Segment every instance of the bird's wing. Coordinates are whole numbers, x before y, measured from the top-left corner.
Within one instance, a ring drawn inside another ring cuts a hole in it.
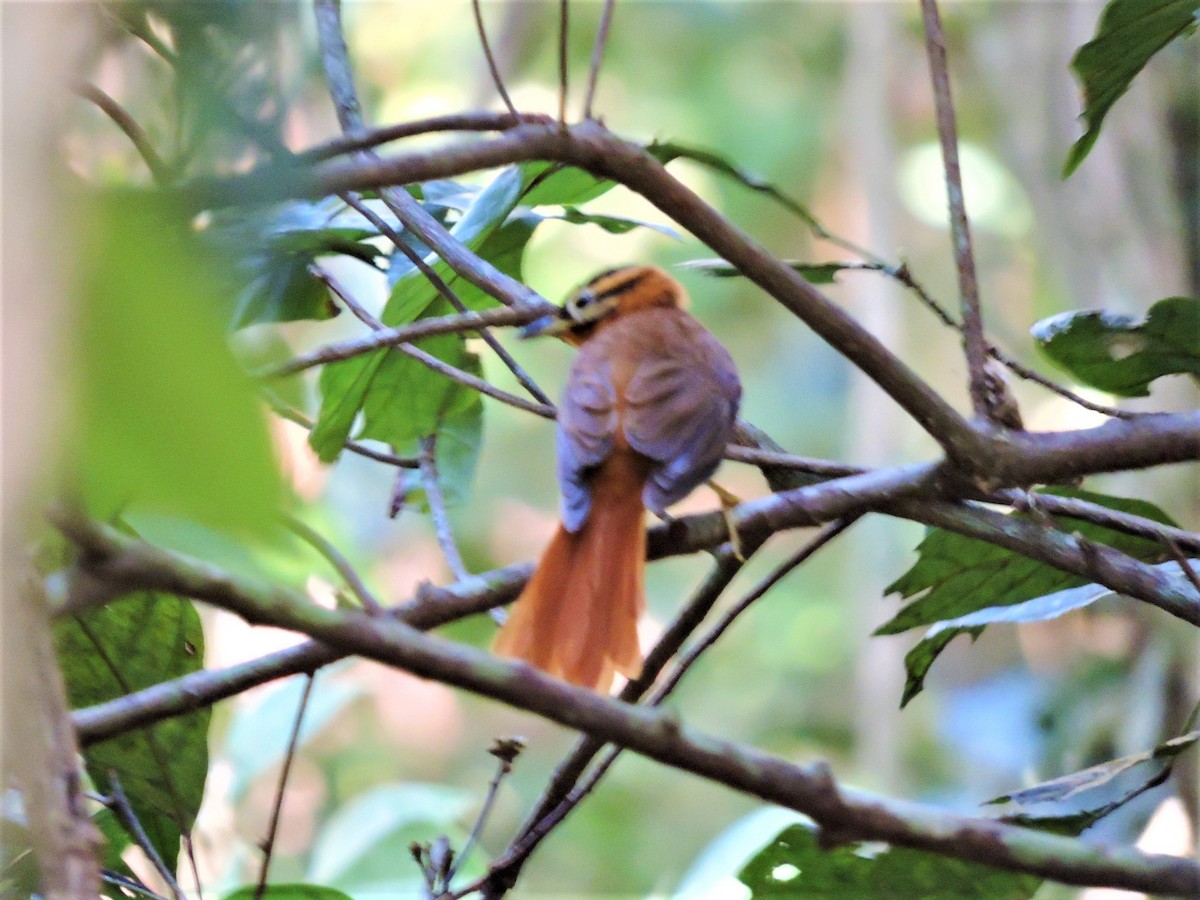
[[[658,352],[645,355],[625,388],[622,418],[622,427],[631,447],[655,461],[644,494],[645,505],[658,515],[711,476],[721,461],[736,418],[741,390],[732,359],[716,338],[692,319],[685,327],[664,341]]]
[[[577,532],[583,525],[591,506],[591,491],[588,485],[588,475],[611,453],[616,429],[616,400],[609,363],[602,354],[594,353],[585,344],[573,365],[559,411],[556,439],[557,449],[557,471],[561,494],[561,512],[564,526],[568,532]]]

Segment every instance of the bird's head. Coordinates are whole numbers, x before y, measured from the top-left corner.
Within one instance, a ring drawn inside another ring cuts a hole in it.
[[[599,274],[570,294],[558,312],[541,318],[524,327],[520,332],[522,337],[555,335],[572,344],[579,344],[594,334],[597,329],[621,317],[641,310],[659,307],[687,307],[687,296],[683,287],[662,269],[653,266],[635,265],[611,269]]]

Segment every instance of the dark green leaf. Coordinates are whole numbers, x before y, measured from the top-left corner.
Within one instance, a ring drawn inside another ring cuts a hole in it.
[[[812,284],[831,284],[835,282],[837,273],[848,270],[878,270],[879,266],[872,264],[845,262],[811,263],[790,260],[784,263]],[[743,276],[741,271],[726,261],[719,259],[700,259],[687,261],[677,264],[677,268],[692,270],[708,276],[726,278]]]
[[[316,885],[297,883],[269,884],[261,895],[268,900],[352,900],[351,896],[333,888]],[[257,893],[257,885],[248,885],[237,889],[225,896],[223,900],[255,900]]]
[[[1074,602],[1076,606],[1096,600],[1100,594],[1083,590],[1084,597],[1053,595],[1086,586],[1086,580],[993,544],[932,528],[917,549],[919,555],[916,565],[884,590],[905,597],[918,597],[876,631],[876,635],[895,634],[914,627],[944,622],[910,650],[905,659],[907,676],[902,707],[922,690],[924,680],[935,659],[956,635],[967,632],[977,635],[989,619],[1001,619],[1001,609],[1044,597],[1044,605],[1019,611],[1017,615],[1060,614]],[[1067,517],[1054,517],[1059,526],[1096,543],[1104,543],[1144,561],[1160,559],[1164,551],[1158,542]],[[1075,489],[1062,488],[1045,491],[1060,496],[1073,497],[1173,525],[1169,516],[1153,504],[1140,500],[1114,497]],[[962,618],[983,610],[993,611],[983,618]]]
[[[94,206],[87,230],[75,348],[70,357],[75,363],[77,447],[81,478],[90,504],[104,515],[123,504],[181,515],[224,527],[261,530],[273,527],[282,489],[264,419],[249,379],[238,370],[225,344],[218,263],[191,232],[185,220],[166,206],[127,198]]]
[[[112,700],[131,692],[196,671],[202,667],[204,640],[198,614],[190,602],[166,595],[142,593],[115,601],[87,614],[59,623],[56,630],[57,647],[71,705],[78,708]],[[207,734],[211,710],[203,709],[112,738],[88,748],[83,757],[90,777],[102,794],[112,790],[111,773],[115,773],[140,823],[168,866],[174,871],[181,835],[190,831],[202,799],[208,763]]]
[[[1082,116],[1088,125],[1085,133],[1072,147],[1064,166],[1063,177],[1068,177],[1086,157],[1099,136],[1103,120],[1114,103],[1125,93],[1133,79],[1155,53],[1176,37],[1195,28],[1200,0],[1111,0],[1105,8],[1094,38],[1079,49],[1071,64],[1083,88],[1085,107]]]
[[[820,848],[816,828],[806,824],[796,824],[784,830],[740,871],[739,879],[750,888],[753,898],[886,897],[896,900],[969,900],[1023,900],[1033,895],[1042,883],[1037,877],[1002,871],[990,867],[905,848],[868,849],[864,844],[850,844],[827,849]]]
[[[1163,743],[1151,751],[1119,758],[994,799],[990,804],[1008,804],[1011,808],[1000,817],[1006,821],[1065,834],[1077,835],[1147,790],[1164,782],[1170,773],[1176,756],[1200,741],[1200,731],[1194,731]]]
[[[1144,320],[1103,311],[1069,312],[1043,320],[1033,327],[1032,333],[1047,356],[1081,382],[1121,396],[1148,396],[1150,382],[1163,375],[1185,373],[1200,377],[1200,298],[1174,297],[1156,302]]]

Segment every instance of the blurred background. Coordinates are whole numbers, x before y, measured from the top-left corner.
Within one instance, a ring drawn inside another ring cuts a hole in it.
[[[839,779],[872,790],[967,811],[998,794],[1120,755],[1145,750],[1179,731],[1197,692],[1196,636],[1180,623],[1131,602],[1021,628],[991,627],[974,645],[961,637],[933,668],[924,693],[900,713],[904,653],[919,635],[868,637],[899,605],[882,590],[912,564],[920,527],[873,516],[772,590],[701,662],[670,703],[691,726],[798,761],[828,759]],[[908,268],[934,298],[955,309],[957,296],[927,64],[916,4],[627,2],[618,3],[595,106],[609,128],[634,140],[669,139],[713,150],[806,204],[827,230]],[[1183,225],[1176,112],[1200,98],[1195,41],[1158,56],[1111,113],[1095,151],[1069,181],[1058,178],[1082,105],[1068,62],[1094,31],[1102,4],[977,3],[948,5],[944,14],[986,323],[994,342],[1052,377],[1027,334],[1033,322],[1060,311],[1099,306],[1136,315],[1164,296],[1200,293]],[[329,883],[358,896],[400,896],[396,883],[420,883],[407,844],[446,832],[460,846],[493,774],[492,739],[523,734],[529,745],[504,787],[468,874],[505,846],[573,735],[537,719],[370,663],[334,665],[318,676],[287,798],[271,877]],[[740,896],[729,876],[788,819],[753,800],[628,755],[527,866],[516,896]],[[794,453],[874,466],[932,459],[936,446],[882,394],[788,313],[748,283],[679,269],[697,314],[733,353],[745,386],[743,415]],[[499,108],[467,2],[345,3],[346,34],[369,122],[380,125],[466,109]],[[419,582],[451,580],[426,516],[409,508],[388,519],[394,470],[347,453],[331,468],[315,462],[302,428],[273,419],[272,439],[298,509],[357,565],[386,603],[410,598]],[[253,879],[300,683],[269,684],[216,707],[206,799],[194,831],[198,864],[213,893]],[[472,493],[451,514],[468,569],[478,572],[537,556],[556,524],[552,425],[486,399],[484,443]],[[337,135],[308,5],[230,6],[212,31],[231,62],[221,89],[298,151]],[[958,342],[914,297],[875,272],[845,273],[826,292],[964,410],[966,375]],[[538,228],[524,258],[524,280],[553,301],[598,270],[634,260],[670,265],[712,255],[693,238],[642,228],[623,234],[549,221]],[[179,84],[160,60],[98,13],[80,74],[123,104],[156,144],[177,141]],[[502,73],[519,110],[555,112],[558,6],[540,2],[487,2],[482,7]],[[671,171],[778,256],[817,262],[851,259],[776,203],[683,160]],[[65,106],[56,152],[79,181],[108,187],[150,183],[142,160],[108,118],[78,97]],[[1096,830],[1161,852],[1188,853],[1194,842],[1195,778],[1185,769],[1182,789],[1160,788]],[[1191,466],[1089,481],[1093,489],[1157,501],[1185,527],[1200,528],[1200,480]],[[305,586],[315,598],[333,595],[332,577],[297,546],[260,548],[208,533],[211,554]],[[648,570],[648,642],[703,578],[710,560],[700,557],[657,562]],[[229,666],[296,640],[205,610],[208,666]],[[260,326],[238,336],[240,350],[284,343],[295,352],[361,329],[345,315],[329,322]],[[1097,425],[1101,419],[1032,384],[1013,385],[1030,430]],[[500,337],[547,391],[558,394],[570,359],[567,347]],[[571,110],[578,110],[601,3],[571,4]],[[792,532],[775,538],[726,591],[725,604],[740,597],[807,536]],[[233,140],[208,142],[188,163],[194,173],[244,170],[255,160]],[[385,278],[350,260],[329,264],[368,306],[383,306]],[[586,208],[671,225],[647,203],[618,187]],[[1169,378],[1129,408],[1195,408],[1195,387]],[[147,514],[133,523],[146,538],[186,547],[200,539],[183,524]],[[719,481],[745,499],[768,492],[756,469],[726,462]],[[446,629],[447,636],[486,646],[495,627],[484,616]],[[209,15],[222,4],[166,4],[162,16]],[[512,390],[510,373],[482,347],[486,377]],[[700,490],[679,511],[713,508],[714,497]],[[317,405],[315,378],[302,395],[310,413]]]

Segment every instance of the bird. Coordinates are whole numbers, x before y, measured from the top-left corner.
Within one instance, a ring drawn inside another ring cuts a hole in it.
[[[646,509],[665,520],[668,508],[713,476],[733,433],[742,393],[733,358],[715,336],[687,311],[688,297],[683,286],[658,266],[634,265],[604,271],[574,291],[557,311],[524,327],[522,337],[554,335],[577,347],[558,412],[556,443],[561,523],[493,643],[496,654],[521,659],[562,680],[608,694],[618,672],[630,680],[640,675],[643,662],[636,628],[644,608]]]

